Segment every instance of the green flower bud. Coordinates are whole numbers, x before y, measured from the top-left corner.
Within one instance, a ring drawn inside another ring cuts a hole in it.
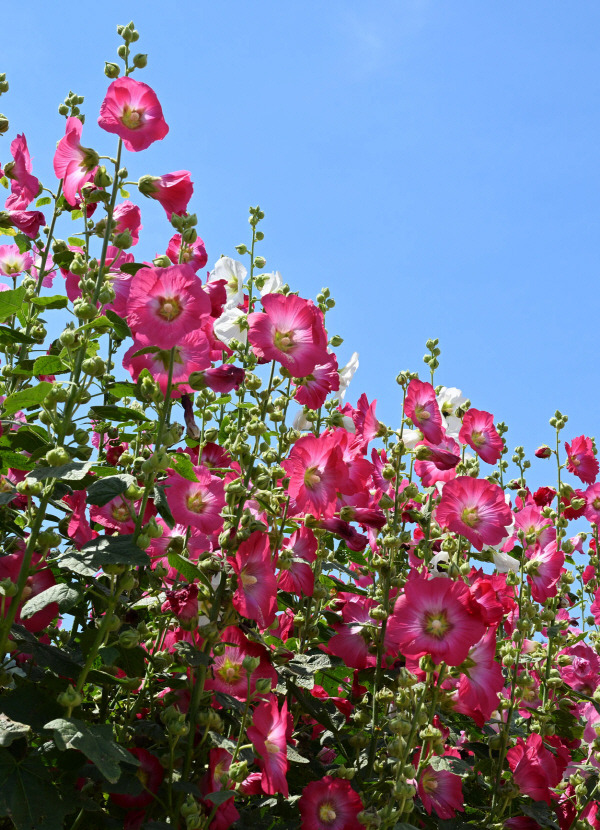
[[[3,134],[7,132],[9,128],[9,120],[4,114],[0,113],[0,134]]]
[[[140,643],[141,639],[140,634],[136,629],[128,629],[120,633],[118,640],[120,646],[126,649],[131,649],[137,647]]]
[[[115,79],[119,77],[120,71],[120,67],[115,63],[109,62],[105,62],[104,73],[107,77],[111,79]]]
[[[53,467],[56,466],[60,466],[66,464],[70,461],[70,455],[64,447],[55,447],[47,452],[45,457],[49,465]]]
[[[264,268],[266,264],[266,260],[264,257],[260,256],[256,256],[254,260],[254,265],[255,267],[260,269]]]
[[[145,68],[147,65],[147,54],[138,53],[133,57],[132,61],[133,65],[137,68]]]
[[[98,168],[94,177],[94,184],[96,187],[100,187],[104,188],[108,187],[112,184],[113,180],[109,173],[107,171],[105,166],[101,164]]]
[[[72,684],[69,684],[68,689],[57,696],[57,703],[67,709],[71,709],[80,705],[82,701],[82,697],[80,693],[76,691]]]
[[[113,237],[113,242],[114,246],[122,250],[125,250],[131,247],[133,243],[131,232],[127,229]]]

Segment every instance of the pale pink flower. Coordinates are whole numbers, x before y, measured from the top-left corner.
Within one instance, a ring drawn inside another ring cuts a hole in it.
[[[424,487],[430,487],[439,482],[446,482],[456,477],[455,468],[460,460],[460,447],[454,439],[445,435],[436,447],[425,441],[419,442],[416,446],[425,448],[419,450],[414,465],[415,473],[421,480]]]
[[[248,678],[246,670],[243,665],[244,657],[259,657],[259,665],[252,673],[250,681],[250,692],[255,693],[256,681],[260,678],[267,678],[271,680],[273,687],[277,685],[277,674],[270,662],[268,653],[264,646],[248,639],[239,628],[231,626],[224,629],[221,635],[221,641],[225,647],[222,654],[214,654],[211,666],[211,674],[207,677],[205,689],[223,692],[241,700],[246,700],[248,692]]]
[[[93,180],[98,161],[98,154],[92,149],[86,148],[81,145],[81,137],[83,125],[78,117],[69,117],[66,122],[66,130],[65,135],[59,142],[54,157],[54,170],[57,178],[63,179],[63,191],[66,199],[71,205],[75,205],[83,185]]]
[[[434,387],[429,383],[413,378],[408,385],[404,406],[404,413],[423,434],[426,439],[433,445],[437,445],[441,442],[443,435],[442,416],[437,402]]]
[[[33,264],[33,257],[31,253],[27,252],[21,254],[17,245],[13,244],[8,244],[4,245],[0,245],[0,275],[7,277],[15,277],[22,272],[30,269]]]
[[[131,151],[141,151],[157,140],[162,140],[170,130],[163,116],[162,108],[154,91],[146,84],[128,77],[122,77],[114,80],[110,85],[101,106],[98,121],[100,127],[110,133],[117,134],[123,141],[126,148]]]
[[[469,445],[480,457],[485,462],[494,465],[500,459],[504,444],[494,425],[492,413],[471,408],[464,415],[459,435],[460,441]]]
[[[443,488],[441,500],[435,512],[436,521],[443,527],[466,537],[477,550],[481,551],[484,545],[494,546],[500,543],[507,535],[507,528],[512,522],[512,512],[506,502],[502,489],[497,485],[482,479],[475,479],[468,476],[460,476],[446,483]]]
[[[584,515],[589,522],[600,526],[600,483],[595,483],[588,488],[585,493],[586,506]]]

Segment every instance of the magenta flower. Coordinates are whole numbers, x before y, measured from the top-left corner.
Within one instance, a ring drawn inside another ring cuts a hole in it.
[[[188,382],[191,373],[207,369],[210,365],[210,353],[209,344],[205,334],[200,328],[186,333],[175,347],[174,364],[172,376],[172,382],[171,397],[179,397],[184,393],[189,393],[193,391]],[[151,344],[147,338],[138,335],[130,349],[124,354],[123,365],[130,373],[134,381],[137,381],[141,371],[146,368],[158,383],[164,396],[167,390],[170,359],[170,351],[162,350],[157,352],[135,355]]]
[[[526,552],[528,557],[527,568],[527,578],[530,585],[532,598],[537,602],[543,603],[548,599],[557,595],[558,584],[564,563],[564,552],[557,547],[556,539],[542,548],[538,546],[534,553]]]
[[[255,531],[248,539],[241,544],[231,564],[238,578],[238,586],[233,598],[233,606],[241,615],[258,622],[262,629],[268,628],[274,620],[277,609],[277,584],[274,572],[269,537],[259,531]]]
[[[248,316],[249,329],[248,339],[259,359],[266,361],[276,361],[282,364],[294,378],[303,378],[311,374],[317,365],[325,363],[328,358],[326,350],[326,337],[324,344],[321,335],[323,329],[322,314],[311,302],[294,295],[268,294],[261,299],[265,313],[255,312]]]
[[[567,469],[585,483],[590,485],[594,483],[599,471],[599,463],[594,453],[592,440],[582,435],[573,439],[571,444],[565,442],[565,448],[568,456],[567,465]]]
[[[469,445],[480,457],[485,462],[494,465],[500,459],[504,444],[494,425],[493,417],[490,413],[471,408],[464,415],[459,435],[460,441]]]
[[[152,143],[165,137],[169,130],[163,115],[162,108],[154,91],[146,84],[128,77],[121,77],[111,83],[100,109],[98,123],[101,128],[110,133],[117,134],[123,141],[127,150],[136,152],[146,149]]]
[[[76,117],[67,118],[65,135],[59,142],[54,157],[54,170],[57,178],[63,179],[63,191],[66,199],[71,205],[75,205],[83,185],[93,180],[98,161],[98,155],[94,150],[81,146],[82,122]]]
[[[294,532],[291,537],[283,542],[277,563],[279,570],[277,580],[279,589],[301,595],[312,596],[314,591],[314,573],[311,565],[316,559],[316,554],[318,543],[314,533],[306,527],[301,527],[298,531]]]
[[[226,645],[222,654],[215,654],[211,667],[212,676],[207,677],[205,689],[223,692],[241,700],[246,700],[248,691],[247,672],[243,665],[244,657],[250,657],[259,658],[259,664],[252,674],[250,684],[250,692],[255,693],[256,681],[260,678],[267,678],[271,680],[273,686],[277,685],[277,674],[269,660],[268,653],[264,646],[248,639],[239,628],[232,626],[225,628],[221,635],[221,642]]]
[[[29,632],[40,632],[50,624],[58,615],[59,607],[56,602],[50,603],[28,618],[21,618],[20,611],[25,602],[55,585],[55,578],[50,568],[43,565],[41,555],[34,552],[31,563],[30,571],[16,617],[15,622],[24,626]],[[17,552],[0,556],[0,580],[9,579],[16,584],[20,573],[24,555],[24,549]],[[4,600],[0,607],[3,617],[7,613],[15,599]]]
[[[189,202],[193,194],[193,185],[190,172],[182,170],[160,176],[145,176],[140,179],[138,185],[140,191],[144,196],[157,200],[165,210],[169,221],[173,213],[180,215],[185,213]]]
[[[470,649],[466,660],[461,667],[463,672],[460,677],[454,697],[454,706],[455,710],[471,717],[478,726],[482,727],[498,706],[498,697],[504,685],[504,680],[501,665],[495,660],[496,648],[496,628],[489,628],[481,640]]]
[[[505,500],[503,491],[499,486],[482,479],[475,479],[468,476],[460,476],[444,485],[441,500],[435,512],[436,520],[441,526],[466,537],[479,552],[485,544],[492,546],[500,543],[507,535],[507,528],[512,522],[512,513]]]
[[[588,488],[585,493],[586,506],[584,515],[589,522],[600,526],[600,483],[595,483]]]
[[[468,588],[463,582],[456,582],[444,577],[437,577],[429,580],[419,578],[411,579],[405,584],[404,592],[397,601],[388,622],[386,637],[390,645],[406,656],[415,658],[429,653],[436,664],[443,662],[456,667],[466,659],[469,651],[484,635],[486,628],[477,605]]]
[[[253,713],[252,726],[247,729],[248,738],[252,742],[259,757],[259,765],[262,771],[261,784],[263,793],[271,795],[280,792],[287,798],[289,793],[286,775],[288,767],[287,752],[287,734],[292,728],[292,717],[287,708],[287,699],[279,712],[276,696],[271,694],[268,698],[257,706]]]
[[[579,691],[591,696],[600,683],[600,659],[593,648],[582,642],[570,647],[566,648],[560,652],[560,656],[565,655],[570,658],[570,662],[566,666],[559,662],[559,670],[561,677],[568,686],[576,691]]]
[[[340,657],[349,668],[363,669],[375,666],[377,662],[376,648],[374,646],[377,631],[380,627],[380,622],[374,620],[369,613],[377,603],[372,599],[367,597],[353,596],[344,602],[341,609],[342,623],[332,623],[331,628],[336,632],[327,643],[326,651]]]
[[[11,195],[6,199],[5,206],[7,210],[25,210],[31,202],[37,197],[40,187],[39,180],[31,174],[32,165],[25,135],[21,133],[12,141],[10,149],[14,161],[10,167],[6,165],[4,173],[11,181]]]
[[[44,215],[41,211],[29,211],[18,209],[20,210],[8,210],[2,213],[0,227],[10,226],[15,227],[20,230],[27,236],[33,240],[37,237],[40,227],[46,223]]]
[[[306,785],[298,802],[298,806],[302,819],[301,830],[361,830],[365,826],[358,821],[358,815],[363,809],[363,804],[359,795],[352,787],[348,780],[326,776],[320,780],[311,782]]]
[[[221,479],[212,475],[205,466],[196,467],[192,468],[198,480],[194,482],[186,479],[172,471],[166,481],[168,501],[175,521],[180,524],[196,528],[203,533],[210,534],[222,528],[223,520],[220,514],[225,505],[224,485]]]
[[[181,234],[175,234],[169,242],[166,253],[170,260],[175,264],[183,263],[188,264],[196,271],[205,266],[207,261],[207,252],[203,240],[198,237],[192,244],[182,243]]]
[[[446,482],[456,477],[455,467],[460,462],[460,447],[454,439],[446,435],[442,439],[437,446],[431,446],[428,441],[418,442],[417,447],[425,449],[419,449],[414,465],[415,473],[421,480],[424,487],[430,487],[438,482]]]
[[[425,809],[430,816],[433,809],[440,819],[449,819],[453,817],[457,810],[464,811],[464,804],[461,777],[447,770],[434,770],[429,764],[423,771],[418,783],[418,793]]]
[[[404,413],[423,434],[423,435],[431,444],[436,445],[442,441],[443,433],[442,416],[437,402],[434,388],[430,383],[421,381],[413,378],[408,385],[404,406]]]
[[[295,443],[288,458],[281,463],[290,478],[288,489],[290,496],[294,499],[297,510],[301,512],[309,512],[318,517],[331,518],[335,510],[338,490],[342,489],[347,479],[347,473],[340,449],[331,435],[323,434],[318,438],[313,435],[304,436]]]
[[[552,791],[560,782],[568,760],[568,752],[561,746],[560,751],[555,754],[545,747],[541,735],[532,732],[525,743],[522,738],[518,737],[516,745],[509,749],[506,755],[515,782],[523,794],[527,795],[536,801],[544,801],[550,805],[554,794]]]
[[[187,333],[202,327],[203,320],[210,315],[210,301],[193,269],[188,265],[175,265],[164,268],[142,268],[133,277],[127,301],[127,321],[135,335],[142,335],[151,345],[155,345],[162,349],[169,349],[177,345]]]
[[[139,234],[142,228],[141,221],[141,210],[138,206],[129,201],[124,201],[115,207],[113,214],[113,219],[116,223],[114,230],[115,235],[123,232],[128,229],[132,238],[132,245],[139,243]]]
[[[293,398],[300,404],[315,410],[322,406],[330,392],[339,390],[340,382],[337,360],[334,354],[329,354],[322,364],[315,366],[310,375],[295,380],[296,392]]]

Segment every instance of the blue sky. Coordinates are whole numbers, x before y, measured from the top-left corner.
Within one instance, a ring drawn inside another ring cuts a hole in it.
[[[114,60],[119,41],[114,27],[133,18],[140,32],[139,50],[149,54],[148,68],[136,76],[156,89],[171,130],[166,139],[142,153],[127,156],[131,178],[189,168],[196,186],[193,204],[211,264],[222,254],[235,255],[234,244],[248,241],[247,207],[259,203],[266,213],[264,251],[268,270],[277,270],[306,298],[328,285],[338,304],[329,317],[329,330],[346,338],[339,352],[342,363],[358,350],[361,364],[348,396],[353,402],[363,390],[378,401],[378,413],[387,423],[398,424],[400,397],[394,378],[401,368],[427,372],[422,360],[426,338],[439,337],[442,354],[436,382],[460,387],[476,406],[509,423],[508,445],[524,444],[531,454],[539,443],[553,440],[548,420],[557,407],[571,416],[564,437],[598,432],[597,286],[599,234],[600,53],[597,47],[600,6],[585,0],[567,4],[533,0],[431,2],[427,0],[302,0],[135,2],[105,1],[94,17],[77,3],[10,5],[3,12],[4,35],[0,71],[7,71],[11,90],[0,102],[12,125],[8,136],[0,140],[1,161],[15,132],[25,132],[34,160],[34,173],[52,182],[52,154],[65,125],[56,108],[70,89],[86,96],[84,143],[111,155],[115,142],[94,123],[108,82],[101,71],[105,60]],[[159,205],[144,200],[140,259],[163,251],[172,232]],[[536,484],[554,475],[537,461]]]

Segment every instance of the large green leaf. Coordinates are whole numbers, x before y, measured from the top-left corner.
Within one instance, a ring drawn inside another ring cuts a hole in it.
[[[31,732],[31,726],[11,719],[4,714],[0,714],[0,746],[5,747],[9,746],[16,740],[27,737]]]
[[[21,309],[25,298],[26,290],[23,286],[16,289],[0,292],[0,322],[4,321]]]
[[[93,465],[93,462],[87,461],[72,461],[63,465],[51,467],[39,467],[29,474],[28,478],[34,479],[39,481],[53,478],[64,481],[77,481],[84,478]]]
[[[71,808],[67,802],[63,801],[53,783],[50,771],[39,758],[29,756],[18,762],[7,749],[0,748],[0,815],[9,817],[17,830],[63,830],[63,820],[65,815],[69,813]]]
[[[134,476],[127,474],[119,474],[112,476],[102,478],[92,483],[87,490],[87,503],[97,506],[103,506],[119,495],[125,492],[130,485],[135,482]]]
[[[128,534],[115,537],[101,536],[87,543],[81,548],[81,553],[86,560],[86,564],[99,568],[105,565],[120,564],[130,566],[143,566],[151,564],[147,554],[136,545],[133,540],[133,535]]]
[[[33,366],[33,375],[49,375],[58,374],[69,371],[69,367],[65,365],[58,355],[44,355],[38,358],[37,358]]]
[[[60,583],[52,586],[33,597],[25,603],[20,613],[21,618],[28,618],[52,603],[57,603],[61,611],[67,611],[77,603],[82,595],[81,591],[64,583]]]
[[[132,337],[131,331],[126,321],[110,308],[105,312],[107,317],[113,325],[113,327],[116,337],[122,340]]]
[[[120,764],[124,762],[135,764],[137,759],[114,741],[111,726],[106,724],[97,724],[89,725],[75,718],[58,718],[45,724],[45,729],[54,730],[54,741],[59,750],[63,751],[73,749],[81,751],[100,771],[109,782],[116,783],[121,774]]]
[[[42,381],[35,386],[26,388],[9,395],[3,403],[4,412],[7,414],[14,414],[19,410],[38,405],[42,402],[52,387],[52,383],[46,381]],[[0,298],[3,293],[7,292],[0,292]]]
[[[89,414],[92,419],[120,422],[145,422],[149,420],[148,417],[139,411],[115,405],[98,405],[91,408]]]

